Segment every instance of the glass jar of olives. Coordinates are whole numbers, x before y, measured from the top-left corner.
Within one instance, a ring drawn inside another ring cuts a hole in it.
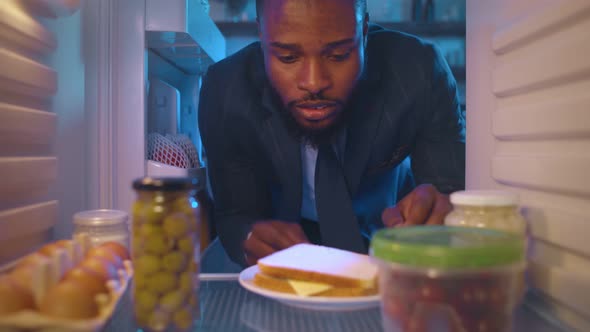
[[[199,246],[199,227],[196,210],[198,205],[194,197],[196,186],[196,180],[189,178],[143,178],[132,182],[137,198],[132,209],[132,238],[131,245],[134,270],[133,295],[134,312],[137,325],[146,331],[190,331],[193,324],[194,317],[197,313]]]

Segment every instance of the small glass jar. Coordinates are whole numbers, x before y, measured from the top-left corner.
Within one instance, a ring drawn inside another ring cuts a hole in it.
[[[146,331],[191,331],[197,310],[199,247],[199,227],[196,209],[198,205],[194,198],[196,187],[196,180],[188,178],[145,178],[134,181],[133,187],[138,195],[132,209],[132,256],[134,268],[133,298],[135,319],[139,327]]]
[[[524,236],[526,235],[526,222],[519,210],[518,203],[518,195],[514,193],[503,191],[481,190],[456,191],[450,195],[450,201],[453,206],[453,210],[445,217],[445,225],[452,226],[458,226],[488,228],[509,232]]]
[[[129,234],[128,215],[125,211],[102,209],[97,210],[81,211],[73,215],[74,231],[74,235],[85,233],[89,236],[92,246],[96,246],[105,242],[115,241],[129,248]]]

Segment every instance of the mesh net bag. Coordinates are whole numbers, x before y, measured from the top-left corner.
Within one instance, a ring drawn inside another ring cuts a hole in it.
[[[152,133],[148,135],[148,140],[147,159],[159,162],[164,164],[182,168],[191,168],[191,163],[187,155],[182,148],[162,135],[157,133]]]
[[[197,150],[195,146],[191,140],[187,135],[181,134],[167,134],[166,137],[168,139],[183,149],[183,150],[188,156],[191,163],[191,167],[195,168],[199,168],[200,164]]]

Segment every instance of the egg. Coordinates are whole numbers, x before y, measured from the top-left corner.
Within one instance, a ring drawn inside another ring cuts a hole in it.
[[[53,242],[45,245],[38,250],[37,253],[41,254],[48,257],[52,256],[56,251],[61,249],[65,249],[68,244],[71,240],[58,240],[60,241]]]
[[[17,263],[16,268],[33,265],[38,263],[43,260],[46,259],[46,256],[36,252],[34,252],[24,257]]]
[[[95,272],[85,267],[80,266],[76,266],[66,272],[62,279],[64,281],[69,281],[69,280],[78,282],[83,285],[94,295],[101,293],[108,293],[108,290],[104,281],[102,277]]]
[[[54,317],[74,319],[86,319],[96,317],[99,312],[99,308],[92,293],[80,282],[71,280],[62,281],[50,288],[42,300],[39,308],[41,313]]]
[[[0,278],[0,316],[16,312],[27,309],[34,309],[34,300],[32,294],[18,285],[9,275],[2,275]]]
[[[88,270],[95,272],[105,283],[110,279],[117,279],[117,271],[114,265],[108,261],[103,258],[99,257],[87,257],[77,265]]]
[[[95,257],[101,258],[111,263],[114,267],[118,269],[123,267],[123,263],[121,258],[115,252],[110,249],[106,247],[102,247],[98,246],[99,247],[94,247],[89,250],[86,255],[86,258],[90,258]]]
[[[18,266],[9,273],[12,280],[20,287],[27,290],[32,290],[32,276],[34,268],[33,264],[28,265]]]
[[[123,260],[129,260],[130,258],[128,249],[123,245],[117,242],[112,241],[108,242],[105,242],[98,246],[101,247],[107,248],[114,252]]]

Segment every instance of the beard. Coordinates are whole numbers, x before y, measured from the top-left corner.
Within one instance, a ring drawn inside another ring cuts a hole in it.
[[[351,112],[345,107],[343,102],[336,100],[326,98],[321,94],[309,95],[302,99],[289,102],[286,106],[280,107],[280,114],[289,134],[301,143],[317,148],[321,145],[335,143],[342,131],[348,124]],[[307,128],[298,123],[293,114],[293,110],[296,104],[306,101],[326,101],[334,103],[341,107],[341,111],[337,116],[333,123],[326,127],[322,128]]]

